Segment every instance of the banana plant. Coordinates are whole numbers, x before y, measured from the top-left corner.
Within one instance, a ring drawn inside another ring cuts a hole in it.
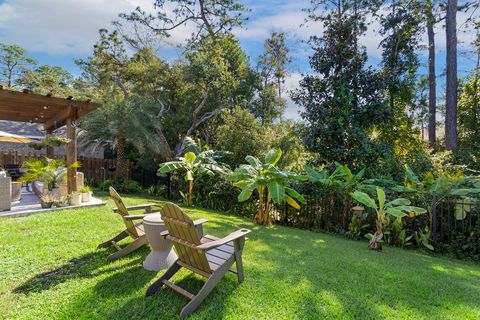
[[[337,190],[341,190],[344,194],[343,222],[345,226],[345,220],[350,221],[351,200],[350,193],[357,189],[363,190],[374,185],[368,185],[367,180],[364,180],[365,168],[354,174],[347,166],[336,162],[336,168],[330,175],[327,170],[322,167],[319,172],[309,167],[305,169],[311,183],[320,184],[324,186],[337,188]]]
[[[265,155],[263,164],[258,158],[248,155],[245,159],[248,164],[241,165],[226,179],[235,183],[234,185],[242,190],[238,197],[238,201],[242,202],[251,198],[252,194],[256,191],[258,195],[258,210],[254,220],[259,224],[271,226],[272,225],[270,213],[272,206],[272,202],[277,204],[285,202],[296,209],[300,209],[300,203],[305,203],[305,198],[292,188],[290,184],[295,181],[305,181],[309,178],[305,176],[296,174],[292,172],[282,171],[276,166],[282,155],[281,149],[272,149]]]
[[[383,239],[383,227],[387,219],[387,214],[399,219],[408,215],[406,213],[423,214],[427,212],[424,208],[415,207],[410,205],[411,203],[408,199],[398,198],[388,202],[386,202],[386,198],[384,190],[378,187],[376,189],[377,197],[376,201],[367,194],[358,190],[351,194],[352,198],[364,205],[375,210],[376,214],[376,230],[374,234],[366,234],[370,238],[369,247],[370,249],[381,250]]]
[[[217,156],[216,151],[210,150],[205,150],[196,154],[191,151],[187,152],[183,157],[179,157],[177,161],[171,161],[160,164],[160,167],[157,173],[167,173],[178,170],[185,172],[184,179],[188,186],[188,191],[187,206],[193,206],[193,187],[194,177],[198,174],[204,174],[212,176],[216,174],[226,174],[230,171],[227,166],[216,161]]]
[[[447,175],[447,174],[436,176],[430,172],[424,175],[423,179],[419,178],[408,165],[405,165],[405,178],[404,185],[394,187],[393,190],[404,193],[428,193],[430,194],[434,193],[440,197],[455,196],[465,197],[480,194],[480,178],[472,176],[466,177],[460,174],[455,174]]]

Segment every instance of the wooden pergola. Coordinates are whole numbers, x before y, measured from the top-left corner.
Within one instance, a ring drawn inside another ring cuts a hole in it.
[[[47,134],[51,134],[55,130],[66,125],[66,133],[69,140],[67,147],[66,157],[68,169],[67,178],[68,193],[76,192],[76,176],[77,172],[76,168],[70,168],[73,163],[77,161],[77,145],[75,120],[96,109],[98,105],[89,101],[78,101],[73,99],[73,97],[61,98],[54,97],[50,94],[44,95],[33,94],[26,90],[22,92],[7,90],[0,86],[0,120],[4,120],[31,123],[41,123]],[[52,147],[47,147],[47,157],[53,158],[54,154]]]

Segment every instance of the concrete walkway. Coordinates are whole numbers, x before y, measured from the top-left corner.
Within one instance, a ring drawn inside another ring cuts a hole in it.
[[[68,209],[74,209],[78,208],[98,206],[105,205],[105,202],[99,199],[92,197],[90,202],[84,202],[79,205],[75,206],[70,206],[58,208],[41,208],[40,201],[39,197],[35,193],[28,191],[24,188],[22,188],[22,196],[20,201],[12,202],[11,211],[4,211],[0,212],[0,218],[9,217],[13,217],[26,216],[31,214],[52,211]]]

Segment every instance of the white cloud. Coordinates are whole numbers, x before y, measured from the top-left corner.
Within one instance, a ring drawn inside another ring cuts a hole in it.
[[[45,53],[53,55],[69,55],[78,56],[90,53],[93,45],[98,38],[98,29],[103,28],[111,28],[111,22],[117,19],[119,13],[132,11],[139,5],[145,8],[152,7],[152,0],[26,0],[7,0],[0,4],[0,35],[3,42],[17,44],[29,51]]]
[[[303,108],[295,104],[291,99],[289,95],[286,96],[287,104],[286,109],[284,114],[285,118],[296,120],[300,120],[301,118],[299,114],[303,109]],[[283,91],[288,92],[297,89],[300,81],[303,77],[301,73],[295,72],[287,74],[284,86],[285,90]]]

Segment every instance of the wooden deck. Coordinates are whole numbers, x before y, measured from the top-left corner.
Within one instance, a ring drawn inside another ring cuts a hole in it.
[[[0,218],[15,217],[26,216],[32,214],[52,211],[68,209],[73,209],[105,205],[105,202],[99,199],[92,197],[91,202],[86,202],[76,206],[70,206],[58,208],[41,208],[40,200],[36,194],[23,188],[22,189],[22,196],[21,200],[13,203],[10,211],[4,211],[0,212]]]

